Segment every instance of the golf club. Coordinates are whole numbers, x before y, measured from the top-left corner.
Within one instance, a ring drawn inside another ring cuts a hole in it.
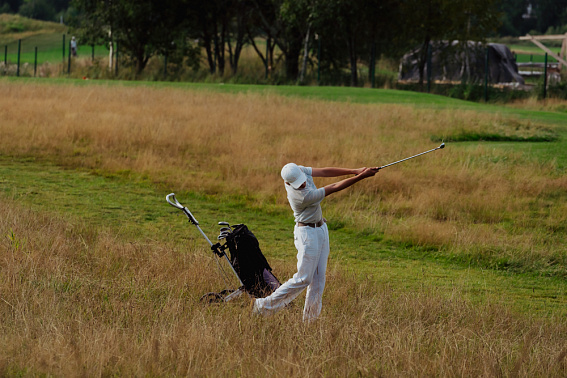
[[[218,222],[218,225],[227,226],[230,230],[231,232],[232,230],[228,222]]]
[[[199,231],[213,249],[214,245],[202,230],[199,225],[199,223],[189,210],[189,209],[181,204],[176,198],[175,193],[171,193],[166,196],[167,202],[172,206],[183,211],[187,217],[190,223],[196,226]],[[219,257],[223,256],[228,263],[234,273],[238,278],[242,286],[243,284],[228,257],[223,251],[222,254],[219,254]],[[219,225],[230,225],[226,222],[219,222]],[[215,260],[218,265],[220,266],[219,261]]]
[[[421,153],[404,159],[379,167],[379,169],[382,169],[395,164],[414,158],[427,153],[435,151],[439,149],[443,149],[445,147],[445,143],[441,143],[441,145],[435,148]]]

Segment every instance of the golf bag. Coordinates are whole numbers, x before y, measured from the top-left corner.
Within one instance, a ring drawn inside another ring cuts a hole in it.
[[[277,278],[272,274],[272,270],[260,249],[258,240],[245,224],[240,224],[231,226],[226,222],[218,222],[222,227],[217,243],[213,244],[199,226],[198,222],[188,209],[178,202],[173,192],[165,198],[169,204],[183,211],[191,223],[196,226],[199,231],[209,244],[213,253],[220,259],[225,259],[240,283],[240,287],[236,290],[226,289],[220,292],[213,292],[204,294],[201,299],[210,303],[215,302],[227,302],[239,296],[245,292],[254,297],[261,298],[269,295],[281,285]],[[230,259],[226,252],[227,248],[230,254]]]
[[[220,249],[227,245],[230,253],[230,260],[246,291],[253,296],[259,298],[264,297],[269,295],[280,286],[280,283],[272,273],[272,270],[266,259],[260,249],[258,240],[245,224],[240,224],[235,226],[235,230],[226,237],[226,242]]]

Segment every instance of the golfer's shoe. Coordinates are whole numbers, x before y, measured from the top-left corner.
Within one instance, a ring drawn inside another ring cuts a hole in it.
[[[255,298],[251,298],[250,300],[250,304],[249,305],[250,311],[252,315],[260,315],[260,312],[256,304],[256,300]]]

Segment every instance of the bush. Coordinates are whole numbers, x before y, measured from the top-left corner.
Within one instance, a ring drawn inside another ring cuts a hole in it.
[[[555,98],[565,100],[567,100],[567,78],[564,74],[559,82],[551,84],[548,84],[547,89],[547,98]],[[537,87],[538,93],[543,98],[543,78]]]
[[[4,32],[9,33],[19,33],[25,31],[25,27],[22,22],[14,21],[6,24],[5,24],[4,28]]]

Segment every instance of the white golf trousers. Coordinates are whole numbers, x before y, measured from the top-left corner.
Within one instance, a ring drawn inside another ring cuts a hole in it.
[[[323,223],[321,227],[314,228],[307,226],[300,227],[296,225],[294,231],[294,240],[297,251],[297,273],[269,296],[265,298],[255,299],[254,312],[264,315],[270,315],[278,311],[297,297],[307,287],[307,291],[303,316],[304,321],[314,320],[319,316],[322,306],[322,296],[325,284],[325,279],[329,250],[329,238],[327,225]]]

